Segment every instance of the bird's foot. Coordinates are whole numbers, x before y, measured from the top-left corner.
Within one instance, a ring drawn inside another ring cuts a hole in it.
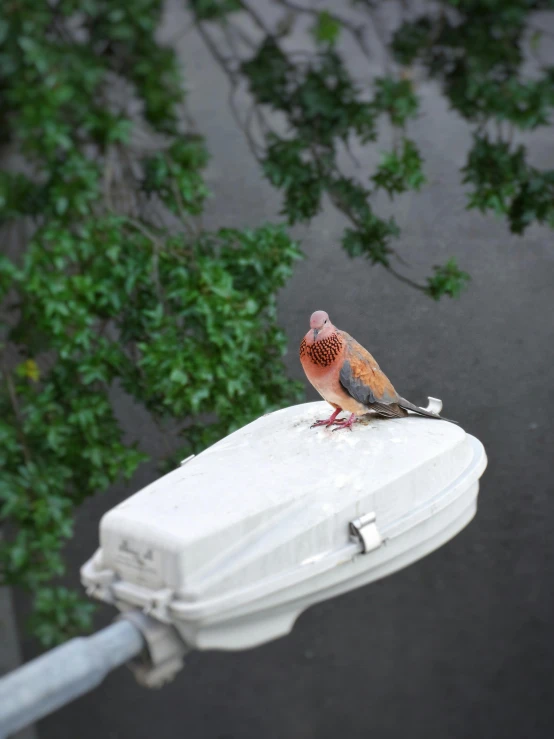
[[[316,421],[312,424],[310,428],[312,428],[320,426],[324,426],[328,427],[335,424],[341,423],[343,421],[337,421],[335,420],[340,413],[342,409],[336,409],[332,415],[327,419],[320,420]]]
[[[352,430],[352,425],[357,421],[355,414],[352,413],[348,419],[344,419],[334,423],[338,427],[334,429],[333,428],[333,432],[345,428]]]

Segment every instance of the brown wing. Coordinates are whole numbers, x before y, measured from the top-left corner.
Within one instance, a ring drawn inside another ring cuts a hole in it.
[[[346,344],[344,360],[339,377],[340,383],[347,393],[364,405],[375,410],[381,410],[379,406],[388,406],[398,403],[399,397],[393,386],[370,353],[346,332],[339,331]],[[394,415],[399,415],[395,411]]]

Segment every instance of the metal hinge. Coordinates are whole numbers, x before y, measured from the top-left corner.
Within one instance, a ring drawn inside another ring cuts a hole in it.
[[[362,546],[362,553],[368,553],[380,547],[383,542],[383,540],[376,524],[376,514],[372,512],[360,517],[350,522],[349,527],[351,535],[359,540]]]

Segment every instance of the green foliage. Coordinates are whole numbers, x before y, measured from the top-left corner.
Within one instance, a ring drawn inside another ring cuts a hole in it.
[[[43,587],[38,592],[35,602],[34,612],[30,620],[31,628],[44,647],[52,647],[71,637],[78,636],[89,629],[95,606],[91,603],[81,600],[76,592],[63,587]]]
[[[245,80],[253,97],[255,114],[248,115],[245,130],[268,180],[283,193],[283,213],[291,224],[313,219],[327,196],[349,221],[340,242],[351,257],[365,257],[434,299],[457,296],[468,280],[452,260],[436,268],[424,284],[414,282],[395,268],[393,242],[401,232],[394,218],[382,218],[372,206],[372,195],[381,188],[391,197],[420,188],[425,184],[424,163],[415,141],[406,134],[409,124],[418,115],[420,100],[410,67],[422,68],[440,84],[451,107],[473,127],[474,145],[461,174],[470,189],[468,206],[505,215],[513,232],[522,233],[531,222],[553,224],[553,173],[529,165],[525,148],[511,146],[513,130],[530,131],[549,124],[554,103],[554,67],[543,63],[540,57],[541,33],[532,23],[534,10],[554,10],[552,0],[439,0],[418,17],[399,23],[386,49],[392,55],[385,66],[386,74],[356,79],[336,43],[341,33],[373,64],[372,45],[375,34],[386,44],[384,29],[377,19],[383,9],[384,0],[351,0],[348,15],[338,4],[314,7],[292,0],[274,0],[284,14],[272,21],[261,16],[254,3],[240,2],[240,8],[260,33],[242,46],[245,25],[236,28],[231,17],[222,12],[210,18],[225,26],[225,38],[216,57],[234,85]],[[396,129],[393,139],[401,141],[383,155],[375,171],[355,178],[344,166],[345,155],[377,140],[381,129]],[[308,18],[313,47],[294,50],[296,22],[300,17]],[[209,35],[208,16],[197,11],[197,2],[190,2],[203,33]],[[535,69],[529,73],[529,56],[535,56]],[[275,118],[266,117],[267,110],[277,114]],[[395,70],[392,59],[402,68]]]
[[[421,61],[432,76],[440,80],[451,105],[470,121],[480,121],[484,118],[507,121],[524,130],[547,124],[549,120],[549,113],[554,103],[554,67],[545,67],[536,79],[526,78],[520,71],[524,58],[524,38],[529,22],[530,4],[521,0],[493,3],[482,0],[478,2],[457,2],[455,16],[447,16],[444,12],[436,16],[424,16],[413,22],[402,25],[395,35],[392,47],[399,61],[405,64]]]
[[[270,37],[262,43],[255,55],[240,67],[249,82],[250,90],[259,103],[269,105],[275,110],[287,115],[292,126],[307,145],[325,147],[331,151],[337,139],[345,142],[352,133],[359,136],[363,142],[374,138],[375,122],[375,112],[372,104],[359,100],[356,87],[341,59],[333,49],[327,49],[317,55],[313,63],[303,69],[290,64],[274,39]]]
[[[554,228],[554,170],[539,170],[527,163],[525,147],[521,145],[514,148],[506,141],[490,141],[489,137],[477,135],[463,171],[465,175],[464,181],[472,185],[469,198],[469,207],[477,208],[483,212],[491,210],[498,214],[507,216],[511,231],[521,235],[527,226],[534,222],[545,223]]]
[[[396,32],[392,47],[399,61],[405,64],[418,62],[424,65],[431,77],[439,81],[451,106],[476,127],[473,146],[463,171],[464,181],[471,184],[468,207],[506,215],[512,232],[522,234],[527,226],[534,222],[553,224],[553,172],[540,170],[528,164],[525,146],[511,147],[512,130],[528,131],[550,124],[554,101],[554,67],[543,64],[540,58],[536,58],[540,37],[533,29],[530,13],[534,10],[554,9],[551,2],[528,3],[523,0],[496,2],[489,0],[459,0],[448,4],[455,6],[455,14],[440,13],[423,16],[413,22],[403,24]],[[529,77],[524,67],[526,51],[537,59],[537,70]],[[489,123],[496,125],[496,137],[485,131]]]
[[[397,80],[390,78],[375,78],[375,84],[376,92],[374,102],[375,107],[378,111],[387,113],[393,126],[404,127],[411,118],[414,118],[418,110],[419,101],[413,90],[412,83],[406,79]]]
[[[264,173],[271,183],[283,192],[283,214],[290,224],[309,221],[319,212],[326,195],[350,222],[343,234],[342,245],[351,257],[363,257],[394,272],[391,263],[394,252],[391,243],[401,231],[394,218],[381,218],[371,205],[371,195],[381,187],[391,196],[412,189],[418,190],[425,181],[421,157],[414,142],[404,136],[400,149],[384,155],[376,173],[370,177],[371,189],[342,170],[344,150],[349,151],[354,142],[362,146],[376,140],[379,120],[382,116],[393,126],[404,129],[418,113],[419,101],[410,81],[390,75],[374,79],[373,94],[369,97],[354,79],[344,60],[335,47],[340,32],[346,28],[360,43],[362,31],[328,10],[305,10],[315,19],[310,29],[316,45],[313,54],[302,54],[298,57],[284,50],[280,40],[292,31],[293,22],[279,21],[275,34],[266,29],[266,36],[246,58],[235,58],[230,68],[217,56],[234,81],[237,67],[245,78],[261,119],[264,138],[260,160]],[[286,134],[275,131],[263,114],[267,108],[286,120]],[[301,13],[303,7],[281,0],[288,14]],[[219,16],[218,21],[225,24],[227,37],[234,32],[230,18]],[[191,5],[199,22],[205,21],[193,1]],[[426,293],[427,286],[413,284]],[[230,44],[231,55],[237,46]],[[252,14],[254,22],[258,23],[257,15]],[[243,4],[242,9],[248,12],[248,6]],[[444,295],[454,294],[445,289]]]
[[[438,301],[442,295],[448,295],[451,297],[458,297],[460,293],[464,288],[466,283],[470,280],[469,274],[460,270],[457,265],[455,259],[451,258],[445,265],[433,267],[434,272],[433,276],[428,278],[427,283],[427,292],[429,296]]]
[[[330,48],[318,53],[313,62],[300,69],[290,64],[273,39],[269,39],[242,68],[249,82],[251,91],[257,100],[286,115],[291,127],[291,137],[285,138],[274,133],[268,135],[266,152],[262,164],[265,174],[274,185],[284,191],[283,213],[291,224],[309,220],[320,211],[323,196],[327,194],[353,225],[344,231],[342,243],[349,256],[365,256],[374,264],[389,266],[390,240],[399,234],[399,228],[394,219],[382,219],[372,209],[369,202],[370,190],[354,180],[343,175],[339,166],[339,145],[347,146],[354,136],[363,144],[376,138],[377,117],[384,113],[397,121],[413,116],[417,108],[409,85],[384,79],[379,81],[379,91],[372,102],[360,99],[357,88],[340,57]],[[406,148],[400,161],[402,169],[395,171],[396,182],[408,186],[418,179],[418,186],[423,182],[423,175],[415,172],[418,155],[413,146]],[[379,186],[385,186],[385,174]]]
[[[263,166],[264,171],[271,183],[285,190],[285,202],[281,213],[287,217],[290,224],[309,220],[318,213],[321,207],[321,200],[323,192],[323,182],[318,172],[317,165],[311,161],[309,154],[309,145],[300,139],[285,140],[273,135],[268,145],[266,157]]]
[[[388,267],[390,263],[389,257],[393,252],[389,246],[390,240],[399,235],[399,229],[393,217],[387,220],[379,218],[371,213],[359,229],[346,229],[342,240],[342,244],[348,254],[352,257],[365,256],[374,264],[380,264]]]
[[[323,45],[327,44],[332,46],[337,42],[341,28],[340,22],[326,10],[325,10],[317,14],[317,19],[312,29],[312,33],[317,43]]]
[[[421,51],[425,49],[428,44],[432,42],[432,26],[430,18],[423,16],[415,21],[403,23],[396,31],[391,43],[391,48],[397,61],[404,66],[408,66],[414,63]]]
[[[269,225],[250,230],[202,231],[195,219],[209,194],[201,174],[208,158],[202,139],[183,130],[176,110],[183,100],[175,56],[154,39],[161,11],[160,0],[141,0],[128,8],[108,0],[64,0],[52,6],[33,0],[22,0],[2,8],[4,40],[0,53],[0,83],[4,104],[0,126],[4,139],[25,156],[27,174],[0,172],[0,223],[14,223],[31,216],[35,229],[16,260],[0,257],[0,292],[5,320],[0,338],[0,513],[4,528],[0,548],[0,581],[34,592],[33,631],[47,647],[90,626],[91,608],[77,593],[50,583],[64,572],[63,545],[72,534],[74,509],[86,498],[122,478],[129,479],[146,455],[124,437],[108,397],[115,381],[159,422],[169,418],[183,423],[182,445],[194,452],[256,417],[297,399],[298,387],[286,379],[281,358],[286,350],[285,337],[276,324],[275,292],[284,284],[300,251],[282,227]],[[126,115],[129,105],[108,103],[108,90],[116,75],[123,78],[145,114]],[[140,155],[131,140],[136,128],[146,127],[159,144]],[[207,13],[213,3],[199,3]],[[132,176],[122,177],[132,162]]]
[[[165,151],[161,151],[143,161],[144,176],[143,189],[148,195],[157,194],[170,211],[176,215],[181,215],[187,213],[198,215],[202,212],[205,199],[209,196],[209,192],[203,181],[200,172],[207,162],[208,155],[202,141],[198,136],[182,135]]]
[[[422,158],[413,141],[403,138],[401,151],[386,152],[382,155],[381,162],[376,173],[371,177],[377,188],[384,188],[391,197],[396,193],[402,193],[411,189],[418,190],[425,182],[425,176],[422,170]]]

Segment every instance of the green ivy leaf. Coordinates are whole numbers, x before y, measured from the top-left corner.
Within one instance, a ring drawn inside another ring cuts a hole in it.
[[[433,266],[434,274],[427,281],[427,294],[435,300],[439,300],[442,296],[446,295],[450,297],[458,297],[461,292],[466,286],[470,279],[470,275],[459,269],[455,259],[451,258],[443,266]]]
[[[311,31],[317,43],[320,44],[332,46],[336,44],[341,30],[341,23],[325,9],[318,14],[317,19]]]
[[[390,197],[408,190],[419,190],[425,182],[425,176],[422,170],[422,158],[414,142],[404,137],[400,151],[383,152],[376,174],[371,177],[377,188],[385,189]]]
[[[30,627],[44,647],[51,648],[71,637],[92,631],[92,616],[97,607],[93,604],[83,600],[78,593],[63,587],[41,587],[36,593],[34,605],[34,612],[30,620]]]
[[[402,127],[406,124],[408,120],[415,117],[418,111],[419,105],[419,101],[413,89],[411,81],[407,79],[396,80],[391,77],[380,77],[375,80],[376,93],[373,102],[373,106],[377,111],[388,114],[393,125]]]

